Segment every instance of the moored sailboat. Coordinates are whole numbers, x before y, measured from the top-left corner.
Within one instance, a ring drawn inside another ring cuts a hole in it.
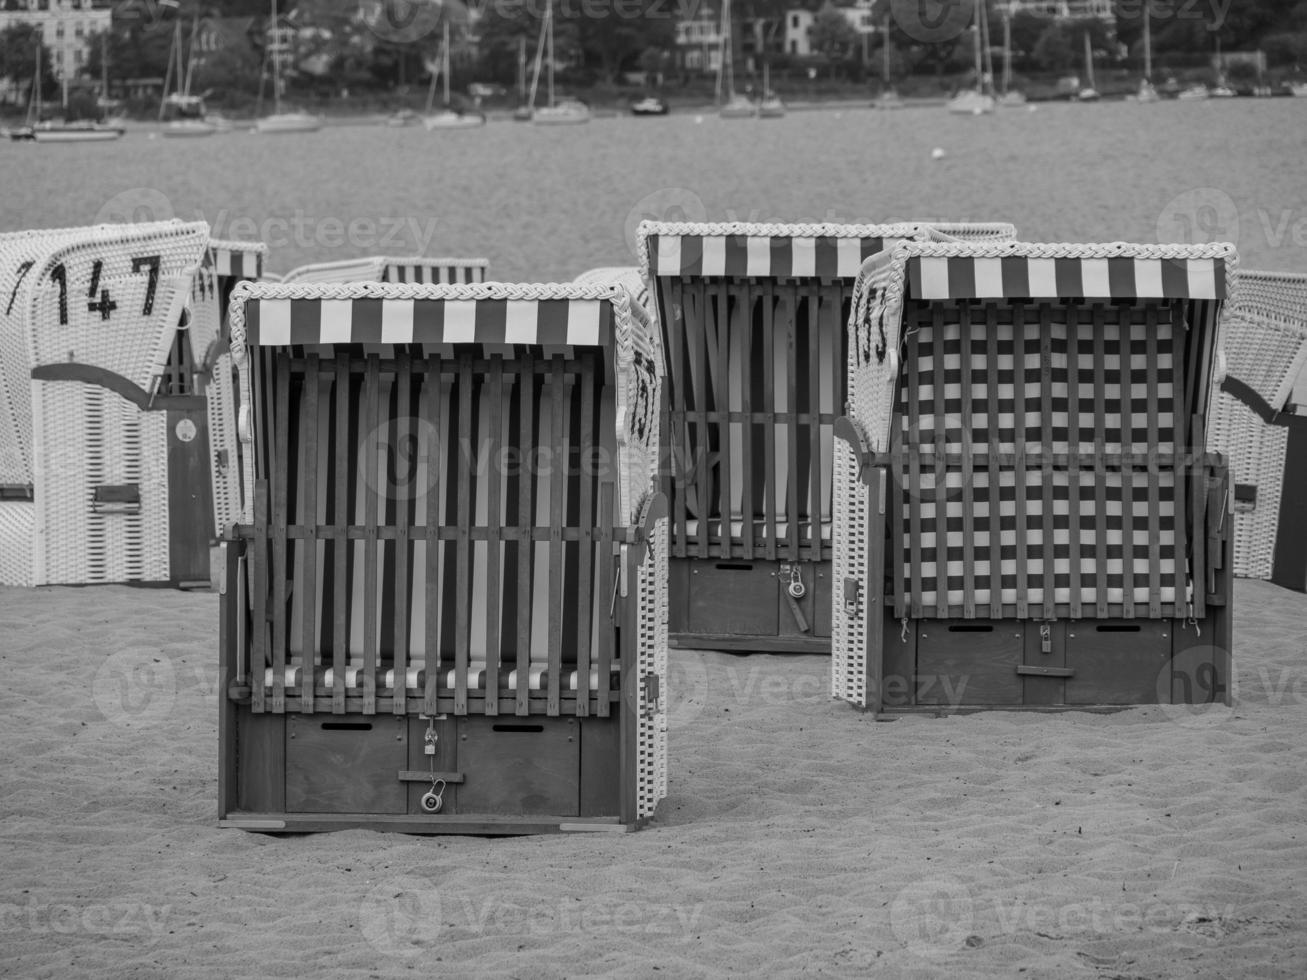
[[[280,49],[280,33],[276,0],[271,0],[271,38],[268,42],[270,59],[272,64],[274,111],[272,115],[261,118],[255,123],[254,130],[260,133],[277,134],[319,131],[322,125],[321,117],[301,112],[283,112],[281,105]]]

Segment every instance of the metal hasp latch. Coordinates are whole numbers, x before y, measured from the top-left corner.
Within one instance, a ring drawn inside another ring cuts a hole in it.
[[[852,618],[857,616],[859,610],[861,586],[858,579],[851,577],[845,577],[844,582],[843,602],[846,616]]]
[[[797,563],[782,563],[779,567],[780,576],[785,588],[785,597],[800,631],[807,634],[810,630],[810,626],[798,603],[806,594],[806,587],[801,576],[801,566]]]
[[[660,699],[661,693],[659,676],[655,674],[646,674],[641,677],[642,699],[642,712],[646,718],[651,718],[660,713]]]
[[[1040,650],[1041,654],[1050,655],[1053,651],[1052,642],[1051,623],[1047,622],[1039,622]]]

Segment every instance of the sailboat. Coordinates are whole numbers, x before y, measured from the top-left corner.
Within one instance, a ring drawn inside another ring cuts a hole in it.
[[[1228,85],[1228,81],[1225,74],[1221,56],[1221,47],[1219,34],[1215,39],[1216,49],[1217,83],[1210,93],[1212,98],[1230,98],[1235,97],[1237,93]]]
[[[542,125],[559,125],[588,123],[591,118],[590,110],[586,105],[574,99],[556,99],[554,81],[555,60],[554,35],[553,0],[548,0],[542,31],[542,46],[537,48],[537,58],[531,91],[530,104],[532,111],[531,122]],[[542,53],[546,63],[547,79],[547,106],[535,109],[535,97],[537,92]]]
[[[1144,50],[1144,76],[1141,80],[1139,89],[1135,101],[1142,103],[1155,103],[1159,101],[1160,97],[1152,83],[1150,4],[1145,3],[1144,10],[1143,42]]]
[[[1011,41],[1011,5],[1006,5],[1003,10],[1003,62],[1001,92],[998,103],[1001,107],[1010,108],[1019,108],[1026,106],[1027,98],[1023,92],[1011,88],[1012,73],[1011,68],[1011,56],[1012,52]]]
[[[209,136],[217,132],[217,127],[205,120],[203,98],[190,95],[190,87],[193,74],[195,38],[198,28],[198,12],[192,25],[189,61],[184,71],[185,79],[183,83],[183,61],[180,19],[175,24],[174,36],[170,51],[159,115],[162,122],[171,107],[176,117],[168,122],[162,131],[163,136],[172,138]],[[168,89],[176,61],[177,92],[169,94]]]
[[[974,51],[976,86],[974,90],[960,93],[947,104],[949,112],[962,115],[978,115],[992,113],[995,107],[995,101],[992,95],[985,92],[985,74],[983,66],[982,43],[982,31],[984,23],[984,13],[983,0],[975,0]]]
[[[763,70],[763,95],[758,107],[758,114],[760,118],[781,118],[785,116],[786,110],[784,103],[770,88],[769,75],[769,63],[764,61]]]
[[[41,70],[42,66],[41,57],[42,44],[38,36],[36,54],[35,71],[29,95],[29,103],[24,127],[8,131],[9,138],[14,141],[33,141],[35,128],[40,121],[41,109]]]
[[[1088,31],[1083,34],[1087,73],[1087,86],[1081,89],[1077,96],[1078,101],[1085,102],[1097,101],[1101,97],[1096,88],[1095,83],[1091,42]]]
[[[319,130],[322,125],[321,117],[299,112],[281,112],[281,88],[279,48],[280,32],[276,0],[270,0],[271,10],[271,25],[272,39],[268,41],[270,59],[272,63],[274,108],[273,114],[258,120],[255,124],[254,131],[261,133],[281,133],[310,132]]]
[[[426,111],[422,121],[427,130],[444,129],[465,129],[483,126],[487,120],[479,113],[460,113],[450,108],[450,30],[448,17],[444,17],[439,69],[432,76],[427,100]],[[443,81],[443,98],[445,109],[436,113],[432,112],[437,73]]]
[[[32,130],[32,138],[39,143],[96,142],[112,141],[122,137],[125,131],[122,127],[105,125],[89,121],[67,122],[69,86],[69,78],[66,72],[62,80],[62,104],[65,118],[61,122],[37,123]]]
[[[517,79],[518,104],[513,113],[513,120],[523,122],[529,122],[532,116],[532,110],[528,100],[526,77],[526,67],[527,63],[526,50],[526,35],[519,35]]]
[[[720,117],[726,119],[753,118],[758,110],[746,96],[736,94],[734,87],[733,52],[733,36],[731,23],[730,0],[723,0],[720,33],[720,52],[716,88],[719,102],[725,92],[726,101],[719,110]]]
[[[874,104],[876,108],[887,109],[899,109],[904,107],[904,103],[896,91],[891,85],[890,19],[887,15],[882,30],[883,35],[882,54],[882,90]]]

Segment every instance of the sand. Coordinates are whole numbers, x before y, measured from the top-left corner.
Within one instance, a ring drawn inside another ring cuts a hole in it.
[[[1307,597],[1254,581],[1236,587],[1237,707],[1196,714],[1152,706],[1109,715],[992,713],[880,723],[828,698],[825,658],[673,652],[672,785],[653,825],[638,834],[506,839],[415,838],[364,831],[278,838],[216,828],[216,595],[121,588],[0,590],[0,738],[5,758],[0,825],[0,974],[25,977],[521,976],[965,976],[1126,978],[1307,977]]]

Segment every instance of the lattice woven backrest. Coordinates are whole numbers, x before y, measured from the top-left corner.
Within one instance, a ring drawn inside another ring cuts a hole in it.
[[[184,224],[176,221],[134,225],[110,225],[20,233],[0,237],[0,418],[13,435],[6,438],[0,483],[33,481],[31,369],[39,365],[75,363],[105,369],[146,390],[162,371],[173,345],[174,333],[192,290],[192,276],[201,262],[208,231],[204,223]]]

